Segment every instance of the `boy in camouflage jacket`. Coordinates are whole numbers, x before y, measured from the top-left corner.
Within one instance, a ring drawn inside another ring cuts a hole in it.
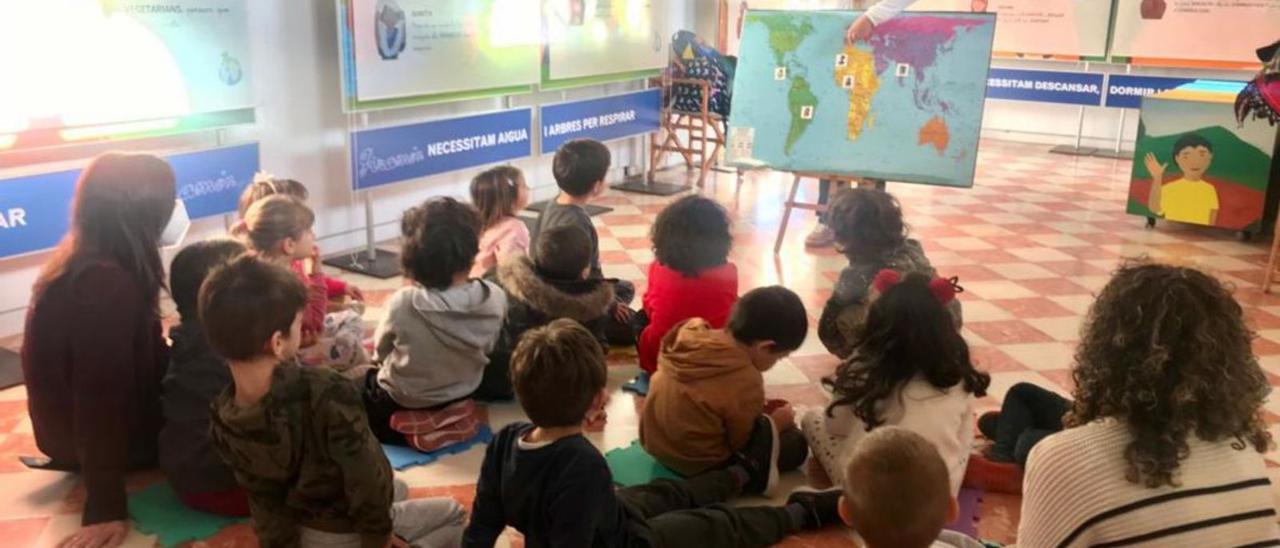
[[[252,257],[243,257],[211,275],[200,291],[199,310],[211,346],[228,361],[234,383],[213,402],[212,434],[215,446],[234,471],[237,481],[248,494],[256,533],[263,547],[323,546],[384,547],[393,541],[429,545],[449,545],[458,543],[466,513],[454,500],[442,499],[396,502],[407,495],[403,485],[394,483],[391,469],[368,425],[360,395],[349,381],[327,368],[300,368],[294,359],[300,339],[300,314],[306,303],[306,290],[291,272]]]

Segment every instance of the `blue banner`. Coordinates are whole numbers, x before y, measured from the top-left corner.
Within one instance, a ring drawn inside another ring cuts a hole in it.
[[[177,182],[177,195],[184,203],[192,220],[236,211],[240,194],[252,180],[254,175],[259,169],[259,145],[255,143],[173,155],[166,158],[174,170]]]
[[[658,88],[643,91],[596,99],[541,106],[541,153],[547,154],[555,151],[566,142],[583,138],[606,141],[650,133],[658,130],[660,125],[661,92]]]
[[[1112,108],[1124,108],[1137,109],[1141,107],[1141,101],[1143,97],[1173,89],[1196,80],[1192,78],[1185,78],[1150,76],[1140,76],[1112,74],[1107,85],[1106,106]]]
[[[529,107],[507,111],[355,132],[351,137],[351,158],[354,174],[353,186],[357,190],[526,157],[531,154],[532,111]]]
[[[8,257],[51,248],[59,242],[67,231],[69,226],[70,207],[80,170],[69,170],[53,173],[36,175],[0,181],[0,257]]]
[[[71,204],[81,169],[62,171],[0,180],[0,258],[40,251],[54,247],[69,229]],[[191,219],[235,211],[238,196],[258,168],[258,144],[249,144],[178,154],[166,157],[174,169],[178,196],[183,199]]]
[[[1104,74],[992,68],[988,78],[987,97],[993,99],[1040,102],[1089,106],[1101,106],[1103,96]]]

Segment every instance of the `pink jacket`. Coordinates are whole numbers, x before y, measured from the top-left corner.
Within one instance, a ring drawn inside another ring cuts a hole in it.
[[[530,243],[530,235],[526,224],[518,217],[508,217],[488,228],[482,234],[479,245],[479,250],[470,273],[471,278],[480,278],[497,265],[499,259],[511,255],[522,255],[527,253]]]

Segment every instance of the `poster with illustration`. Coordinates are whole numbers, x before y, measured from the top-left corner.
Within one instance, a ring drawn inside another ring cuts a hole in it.
[[[1238,124],[1233,113],[1233,92],[1189,94],[1183,90],[1175,90],[1144,99],[1135,151],[1127,211],[1132,214],[1170,221],[1255,233],[1261,229],[1273,156],[1277,141],[1277,129],[1259,120]]]
[[[1111,56],[1203,61],[1218,63],[1243,63],[1256,66],[1255,49],[1280,38],[1280,0],[1117,0],[1111,43]]]

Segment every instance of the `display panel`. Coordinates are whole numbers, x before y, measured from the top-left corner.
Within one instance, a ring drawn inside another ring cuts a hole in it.
[[[996,13],[997,17],[994,51],[1004,53],[1096,57],[1105,56],[1113,0],[918,0],[910,9],[916,11],[951,11]]]
[[[1194,0],[1118,0],[1111,56],[1127,57],[1257,64],[1256,49],[1274,42],[1280,35],[1280,0],[1244,0],[1222,1]]]
[[[167,0],[162,3],[144,0],[45,0],[0,2],[0,73],[5,77],[0,89],[0,149],[51,145],[153,131],[200,129],[230,119],[242,122],[244,117],[213,116],[209,114],[253,108],[248,23],[245,0]]]
[[[350,0],[347,4],[354,57],[355,99],[362,102],[535,84],[539,79],[539,5],[533,0]]]
[[[666,28],[668,0],[544,0],[542,4],[549,80],[566,80],[663,68],[668,64],[667,48],[673,31]]]

